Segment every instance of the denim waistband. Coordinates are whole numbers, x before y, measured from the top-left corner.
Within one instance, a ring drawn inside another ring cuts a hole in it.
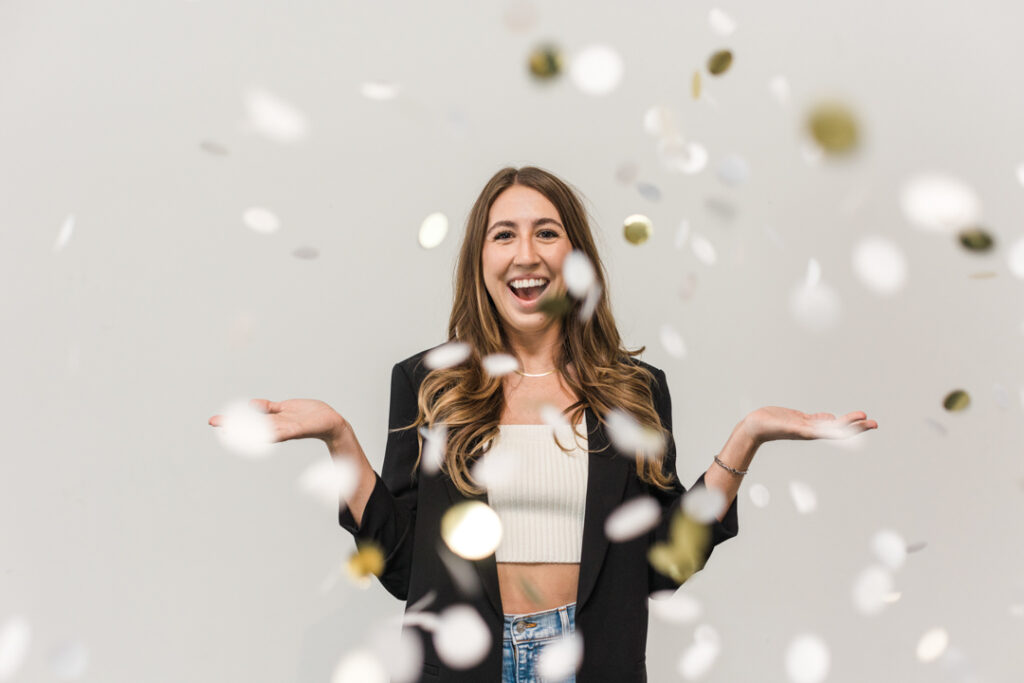
[[[503,640],[516,643],[545,641],[563,637],[575,631],[575,602],[555,608],[539,612],[524,614],[504,614]]]

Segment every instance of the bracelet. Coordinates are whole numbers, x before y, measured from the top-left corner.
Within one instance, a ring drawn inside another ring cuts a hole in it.
[[[716,455],[714,458],[715,463],[731,473],[741,476],[747,474],[749,470],[743,470],[743,471],[733,468],[726,464]]]

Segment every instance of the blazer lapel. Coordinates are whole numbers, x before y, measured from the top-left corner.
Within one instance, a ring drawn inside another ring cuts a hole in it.
[[[604,528],[607,517],[621,501],[628,478],[627,459],[615,456],[604,429],[591,409],[587,407],[586,411],[589,457],[588,476],[576,611],[580,610],[592,593],[602,566],[609,543]]]
[[[488,598],[498,615],[503,614],[496,564],[495,554],[493,553],[480,560],[470,561],[478,573],[485,592]],[[490,503],[486,493],[468,496],[459,491],[449,476],[441,475],[444,479],[445,487],[453,504],[464,502],[468,500],[476,500],[486,503]]]

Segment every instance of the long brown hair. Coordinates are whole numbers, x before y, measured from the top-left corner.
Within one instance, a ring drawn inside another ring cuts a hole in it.
[[[470,211],[455,276],[454,299],[448,327],[449,341],[467,342],[473,351],[469,360],[457,366],[430,371],[419,388],[417,420],[410,427],[447,425],[447,439],[443,467],[460,491],[468,495],[483,491],[470,477],[469,466],[498,434],[505,401],[501,378],[486,374],[480,360],[491,353],[510,353],[509,342],[496,308],[486,288],[482,271],[482,253],[490,210],[498,195],[513,185],[522,185],[540,192],[556,207],[572,247],[583,252],[593,264],[601,294],[593,314],[584,322],[576,315],[581,302],[575,302],[569,313],[562,318],[563,340],[554,363],[579,400],[567,409],[570,425],[581,423],[585,409],[589,406],[603,424],[609,411],[617,407],[628,412],[643,426],[665,433],[653,403],[651,372],[628,360],[644,351],[624,349],[609,304],[606,272],[597,251],[586,212],[576,193],[569,185],[544,169],[529,167],[500,169],[486,184]],[[671,486],[676,473],[664,472],[659,462],[637,457],[636,472],[643,481],[665,489]],[[566,371],[571,363],[575,372]]]

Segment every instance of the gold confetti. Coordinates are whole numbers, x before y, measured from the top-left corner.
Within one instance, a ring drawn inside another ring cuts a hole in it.
[[[710,56],[707,63],[707,68],[710,74],[716,76],[723,74],[730,68],[733,61],[733,53],[729,50],[719,50]]]
[[[962,230],[958,236],[961,245],[970,251],[979,252],[983,252],[991,250],[994,244],[992,236],[983,228],[976,226]]]
[[[647,216],[637,214],[627,217],[624,222],[624,235],[626,240],[632,244],[637,245],[643,244],[651,237],[653,230],[653,224]]]
[[[472,560],[482,559],[492,554],[500,542],[502,534],[501,522],[494,510],[482,501],[466,501],[454,505],[445,512],[441,521],[441,535],[449,549],[457,555],[465,559]]]
[[[561,318],[568,314],[572,306],[572,301],[565,294],[559,293],[553,293],[545,296],[538,302],[538,310],[544,313],[551,318]]]
[[[543,81],[550,80],[558,76],[562,72],[563,62],[561,51],[553,45],[545,44],[535,48],[529,55],[528,66],[530,73],[536,78]]]
[[[822,102],[812,109],[807,120],[807,127],[813,138],[825,153],[836,155],[851,152],[858,144],[858,125],[850,109],[843,104],[836,102]]]
[[[701,75],[699,70],[695,70],[693,75],[691,83],[691,90],[693,98],[696,100],[700,98],[701,90]]]
[[[346,568],[350,576],[359,584],[367,584],[371,575],[380,576],[384,569],[385,561],[383,552],[379,546],[372,542],[360,543],[357,550],[347,561]]]
[[[668,541],[654,544],[648,552],[648,559],[655,570],[680,584],[684,582],[694,573],[702,568],[710,536],[708,527],[685,515],[682,511],[678,511],[673,518],[670,527]]]
[[[948,411],[961,411],[966,409],[970,402],[969,396],[967,392],[961,389],[957,389],[949,393],[945,398],[943,402],[944,408]]]

